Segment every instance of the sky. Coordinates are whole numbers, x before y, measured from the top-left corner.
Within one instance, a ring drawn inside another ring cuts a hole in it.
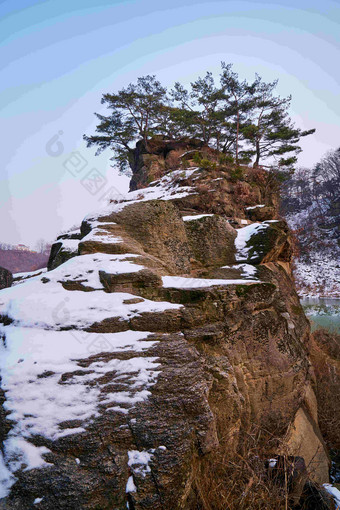
[[[105,198],[128,190],[128,178],[113,170],[109,150],[95,158],[95,148],[87,148],[82,138],[84,133],[93,134],[96,122],[93,112],[106,113],[99,101],[103,93],[116,91],[146,74],[156,74],[163,84],[171,87],[176,80],[186,84],[210,70],[218,76],[221,61],[233,64],[240,77],[252,80],[256,71],[266,82],[279,78],[277,93],[283,96],[292,95],[291,117],[301,129],[316,128],[316,133],[303,139],[299,166],[313,166],[327,151],[340,147],[340,1],[323,0],[221,1],[174,0],[167,2],[156,0],[6,0],[0,1],[0,106],[1,116],[0,215],[0,242],[33,246],[41,238],[51,242],[58,233],[80,223],[86,214],[101,207]]]

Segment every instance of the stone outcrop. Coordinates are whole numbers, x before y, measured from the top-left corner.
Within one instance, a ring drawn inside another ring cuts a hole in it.
[[[47,266],[48,270],[54,269],[74,256],[78,255],[78,244],[77,240],[81,239],[81,232],[73,232],[62,234],[58,236],[56,242],[52,244],[51,249],[50,255]]]
[[[152,182],[160,178],[167,172],[172,170],[176,170],[181,167],[182,161],[186,159],[186,155],[203,149],[204,153],[212,151],[199,140],[189,139],[177,141],[172,140],[168,140],[163,136],[158,136],[151,140],[146,148],[144,141],[137,142],[136,147],[130,154],[130,164],[132,171],[132,178],[130,184],[130,190],[133,191],[145,187]]]
[[[71,258],[53,247],[49,272],[13,288],[13,293],[0,303],[0,314],[8,319],[0,329],[8,362],[2,362],[3,409],[0,426],[3,447],[2,508],[27,510],[33,508],[47,510],[68,509],[192,510],[204,507],[195,487],[216,456],[232,459],[242,437],[254,424],[279,438],[290,447],[289,455],[304,457],[310,478],[317,483],[328,481],[328,455],[319,431],[311,366],[308,355],[310,328],[298,299],[290,273],[291,252],[288,228],[283,220],[261,224],[261,230],[252,224],[246,209],[268,199],[252,175],[245,176],[242,187],[225,168],[212,173],[192,166],[162,175],[181,158],[182,145],[172,149],[163,141],[161,157],[176,162],[159,169],[157,152],[151,162],[143,156],[144,165],[150,172],[151,186],[129,193],[126,198],[85,219],[77,237],[57,241],[72,241]],[[134,187],[145,185],[146,169],[136,167]],[[268,198],[271,215],[277,215],[273,198]],[[20,328],[22,343],[17,345],[16,328]],[[256,227],[246,238],[243,228]],[[20,299],[21,309],[12,305]],[[28,354],[20,349],[32,346]],[[15,372],[7,371],[11,361]],[[26,304],[29,313],[20,313]]]
[[[5,268],[1,267],[0,268],[0,290],[11,286],[13,281],[13,277],[11,272]]]

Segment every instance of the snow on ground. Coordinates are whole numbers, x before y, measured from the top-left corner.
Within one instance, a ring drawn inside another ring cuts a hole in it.
[[[214,286],[251,283],[258,283],[258,280],[234,279],[235,280],[219,279],[205,279],[185,277],[169,276],[163,276],[162,279],[164,288],[202,288]]]
[[[236,260],[239,261],[247,260],[248,256],[248,252],[251,246],[247,246],[252,236],[258,233],[267,229],[269,224],[263,223],[254,223],[248,226],[238,229],[237,230],[237,236],[235,240],[235,244],[237,252],[236,256]],[[256,258],[257,254],[253,253],[253,258]]]
[[[158,342],[146,340],[151,333],[146,332],[128,331],[104,334],[88,333],[85,342],[80,342],[76,332],[68,331],[49,331],[33,328],[22,328],[9,325],[0,327],[0,334],[4,339],[0,347],[0,367],[2,379],[2,388],[5,393],[4,409],[9,413],[7,417],[13,424],[4,443],[4,457],[0,457],[0,467],[3,489],[13,482],[12,473],[22,467],[29,469],[47,466],[42,456],[49,451],[46,447],[35,447],[29,440],[35,436],[42,436],[52,440],[71,434],[82,433],[92,418],[98,416],[100,407],[105,405],[107,411],[114,410],[126,413],[135,403],[146,399],[150,393],[149,388],[157,381],[159,363],[155,357],[138,357],[133,354],[149,349]],[[93,360],[84,370],[78,361],[108,350],[109,345],[114,352],[131,352],[131,357],[123,360],[114,358],[104,361]],[[110,372],[110,383],[100,386],[94,383]],[[73,428],[60,426],[63,422],[77,420],[77,426]],[[110,389],[117,379],[122,388],[119,392]],[[67,380],[62,381],[61,376],[66,373],[71,374]],[[101,388],[105,388],[105,392],[101,392]]]
[[[210,217],[215,215],[212,214],[199,214],[201,215],[184,216],[182,217],[183,221],[190,221],[200,219],[206,217]]]
[[[286,216],[289,227],[293,230],[297,231],[297,237],[302,236],[302,245],[303,247],[307,237],[312,238],[308,247],[308,261],[302,257],[294,259],[295,266],[294,271],[298,292],[301,297],[317,297],[340,298],[340,249],[333,229],[325,230],[319,227],[320,204],[314,201],[309,207],[298,212],[292,213]],[[302,234],[298,232],[302,230]]]
[[[29,272],[25,272],[15,273],[13,274],[13,278],[27,278],[36,276],[47,271],[47,268],[42,268]]]
[[[13,274],[13,281],[12,286],[15,286],[21,284],[27,280],[34,278],[43,274],[47,272],[47,268],[43,268],[41,269],[29,272],[25,272],[17,273]]]
[[[340,261],[336,253],[328,251],[322,253],[315,251],[310,254],[310,263],[302,260],[295,259],[294,264],[294,273],[296,280],[299,295],[302,297],[327,297],[340,298]]]

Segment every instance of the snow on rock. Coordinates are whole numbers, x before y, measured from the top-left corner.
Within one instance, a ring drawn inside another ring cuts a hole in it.
[[[2,388],[5,393],[4,407],[12,426],[4,442],[4,457],[0,461],[2,486],[4,492],[13,483],[12,474],[20,468],[31,469],[48,465],[42,456],[49,451],[46,447],[36,447],[30,441],[31,437],[41,436],[52,440],[56,440],[67,435],[84,432],[87,425],[94,417],[98,416],[103,405],[108,412],[114,403],[126,411],[136,403],[145,400],[150,394],[149,388],[155,383],[159,372],[157,358],[145,356],[139,357],[136,353],[148,350],[158,342],[146,339],[151,334],[147,332],[129,331],[102,334],[88,333],[83,339],[78,331],[49,331],[33,328],[23,328],[9,325],[0,327],[0,335],[4,340],[0,347],[0,367],[2,379]],[[112,358],[103,362],[94,358],[85,369],[78,362],[95,354],[110,352],[131,352],[132,357],[125,359]],[[110,376],[110,383],[102,386],[92,384],[108,373],[115,374]],[[77,427],[61,427],[60,423],[77,420]],[[109,391],[116,378],[119,382],[120,390]],[[61,376],[66,373],[71,375],[62,383]],[[105,386],[105,392],[100,391]]]
[[[47,272],[47,268],[43,268],[41,269],[29,272],[25,272],[17,273],[13,274],[13,281],[12,286],[14,286],[22,283],[29,279],[35,278],[38,276]]]
[[[133,450],[128,452],[128,465],[135,474],[142,475],[144,478],[146,474],[151,471],[149,464],[152,458],[152,453],[145,450],[143,451]],[[152,452],[155,450],[149,450]]]
[[[61,250],[73,253],[78,251],[78,247],[79,241],[78,239],[60,239],[55,242],[60,243],[62,243]]]
[[[0,499],[1,499],[7,496],[11,487],[15,481],[15,478],[11,472],[8,468],[5,462],[4,457],[2,453],[0,453]]]
[[[47,272],[47,267],[28,272],[24,272],[16,273],[13,274],[13,278],[27,278],[36,276],[41,274]]]
[[[92,230],[86,236],[82,238],[81,242],[90,241],[94,241],[106,244],[111,244],[122,243],[123,239],[118,236],[114,236],[110,234],[103,228],[103,224],[97,221],[91,223]],[[113,221],[110,225],[114,225]]]
[[[250,278],[251,279],[256,279],[257,271],[256,267],[252,265],[248,264],[238,264],[230,266],[226,265],[221,268],[241,270],[241,276],[245,278],[246,279]]]
[[[138,203],[151,200],[173,200],[197,193],[191,186],[180,186],[179,183],[175,183],[176,179],[187,178],[200,169],[194,168],[189,170],[177,170],[169,173],[162,177],[160,180],[154,181],[146,188],[129,192],[121,198],[113,203],[106,204],[101,210],[91,213],[85,217],[85,221],[91,223],[101,217],[107,216],[113,213],[119,212],[127,206],[138,202]],[[82,241],[87,240],[85,237]],[[98,240],[96,236],[94,240]]]
[[[145,312],[160,312],[170,309],[179,309],[181,305],[163,302],[155,302],[145,299],[137,304],[124,304],[124,301],[136,297],[127,293],[110,293],[102,292],[103,287],[99,279],[98,272],[101,269],[114,274],[139,271],[143,266],[127,261],[134,255],[113,255],[96,253],[73,258],[42,277],[37,277],[27,281],[20,285],[3,290],[0,295],[0,315],[6,316],[13,320],[16,324],[27,327],[41,327],[47,329],[59,329],[67,327],[82,329],[110,317],[119,317],[127,319]],[[66,281],[80,282],[97,290],[86,293],[80,290],[68,291],[60,283]]]
[[[323,484],[323,486],[328,493],[332,496],[338,508],[340,504],[340,491],[335,487],[330,484],[326,483],[327,484]]]
[[[212,214],[199,214],[201,215],[184,216],[182,217],[183,221],[190,221],[200,219],[206,217],[210,217],[215,215]]]
[[[133,476],[131,475],[128,479],[126,486],[126,493],[136,492],[137,490],[137,489],[134,483]]]
[[[258,280],[235,279],[226,280],[228,279],[208,279],[194,278],[171,276],[163,276],[162,279],[164,288],[189,288],[187,289],[196,288],[202,288],[214,286],[238,284],[253,283],[258,283]]]
[[[262,208],[266,206],[264,204],[260,204],[258,205],[253,206],[249,207],[246,207],[246,210],[250,210],[258,208]]]
[[[254,223],[245,227],[244,227],[237,230],[237,236],[235,240],[235,244],[237,252],[236,256],[236,260],[239,261],[247,260],[248,256],[248,252],[250,248],[248,245],[250,240],[252,236],[258,233],[267,229],[268,225],[265,223]],[[255,259],[258,254],[254,254]]]

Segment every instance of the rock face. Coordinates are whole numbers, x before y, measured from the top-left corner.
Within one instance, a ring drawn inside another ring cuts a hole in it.
[[[216,171],[216,176],[194,167],[168,173],[149,187],[129,193],[126,198],[85,219],[68,260],[57,257],[61,250],[54,247],[49,272],[18,285],[0,299],[2,348],[1,365],[3,400],[0,427],[2,443],[0,509],[76,509],[184,510],[205,509],[196,486],[217,455],[232,459],[242,437],[253,424],[287,440],[290,455],[304,457],[312,481],[328,482],[328,456],[319,431],[308,351],[309,324],[301,308],[290,274],[290,234],[284,221],[251,223],[246,208],[266,199],[259,187],[250,186],[253,176],[246,177],[243,191],[253,187],[252,195],[237,195],[238,185],[226,170]],[[272,196],[268,202],[275,212]]]
[[[181,141],[173,141],[166,140],[163,136],[159,136],[150,141],[147,148],[144,142],[140,141],[136,144],[136,148],[131,153],[130,165],[132,170],[132,178],[130,184],[130,190],[133,191],[145,187],[152,182],[160,178],[167,172],[180,168],[182,161],[185,157],[185,155],[203,149],[209,152],[212,150],[208,147],[203,145],[200,140],[189,139]]]
[[[74,256],[78,255],[78,240],[80,240],[82,236],[80,232],[74,231],[67,234],[63,234],[57,237],[56,242],[52,244],[51,249],[50,255],[47,266],[48,270],[54,269]]]
[[[2,267],[0,267],[0,289],[3,289],[12,285],[13,278],[12,273],[8,270]]]

